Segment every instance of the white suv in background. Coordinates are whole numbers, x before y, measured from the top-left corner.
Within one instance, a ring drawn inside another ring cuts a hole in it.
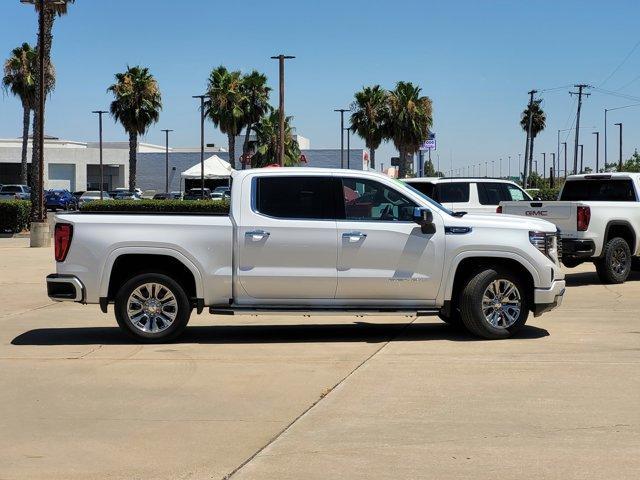
[[[413,187],[449,209],[455,211],[463,211],[471,213],[495,213],[501,201],[529,201],[533,199],[522,188],[512,181],[500,179],[486,178],[451,178],[423,177],[421,178],[410,178],[402,180]]]

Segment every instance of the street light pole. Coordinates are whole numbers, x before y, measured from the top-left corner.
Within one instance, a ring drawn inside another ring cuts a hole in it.
[[[284,134],[285,112],[284,96],[285,94],[285,75],[284,77],[285,60],[294,58],[296,57],[280,54],[279,55],[270,57],[279,61],[279,126],[278,149],[278,163],[282,168],[284,165]]]
[[[593,132],[594,135],[596,135],[596,166],[595,173],[598,173],[599,171],[599,131]]]
[[[340,168],[344,170],[344,113],[350,110],[347,109],[334,109],[334,112],[340,112],[340,130],[341,134],[340,145]]]
[[[174,131],[170,129],[162,129],[161,131],[165,133],[165,191],[168,195],[169,191],[169,132]]]
[[[347,169],[350,169],[350,127],[348,127],[344,130],[346,130],[347,142]]]
[[[103,126],[102,119],[102,115],[109,112],[101,110],[96,110],[91,113],[97,114],[99,119],[99,152],[100,174],[100,200],[103,200],[104,181],[103,166]]]
[[[562,143],[564,147],[564,178],[568,177],[567,176],[567,142],[562,142]]]
[[[204,150],[205,146],[204,135],[204,127],[205,119],[204,104],[205,98],[210,97],[206,94],[202,95],[196,95],[192,97],[200,100],[200,152],[201,174],[201,198],[204,199],[205,197],[204,190],[205,186],[204,177]],[[234,159],[230,159],[232,164],[234,163]]]
[[[619,166],[618,171],[622,171],[623,170],[622,151],[622,123],[617,123],[614,125],[619,126]]]
[[[547,178],[546,177],[546,153],[544,152],[542,153],[543,159],[543,179]]]

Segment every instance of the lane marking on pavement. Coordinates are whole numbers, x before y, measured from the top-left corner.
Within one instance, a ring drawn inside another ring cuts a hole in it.
[[[303,411],[286,426],[266,443],[228,474],[224,476],[222,480],[228,480],[254,459],[262,452],[276,441],[309,412],[332,393],[335,389],[341,385],[356,372],[390,343],[402,335],[408,327],[416,321],[418,317],[414,317],[411,321],[403,325],[396,335],[393,336],[373,352],[335,384],[331,387],[323,392],[319,398]]]

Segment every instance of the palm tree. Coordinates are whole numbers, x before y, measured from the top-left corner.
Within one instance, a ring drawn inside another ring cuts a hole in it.
[[[426,140],[433,123],[432,108],[432,102],[430,98],[425,96],[420,96],[421,88],[409,82],[399,81],[394,90],[388,93],[388,114],[385,124],[386,135],[391,139],[399,152],[400,159],[399,178],[403,178],[407,175],[409,159],[419,148],[422,143]]]
[[[53,37],[52,33],[54,22],[56,17],[66,15],[69,4],[74,3],[75,0],[61,0],[57,2],[45,2],[43,29],[44,34],[42,40],[38,32],[38,45],[43,44],[43,53],[45,80],[45,88],[52,84],[52,80],[46,76],[52,71],[51,66],[51,53]],[[34,112],[33,125],[32,172],[32,183],[37,187],[32,189],[31,198],[35,205],[36,196],[40,190],[41,185],[36,185],[39,181],[39,166],[38,159],[40,155],[39,143],[35,134],[39,130],[38,113],[40,102],[40,90],[39,75],[36,75],[35,80]],[[40,71],[40,63],[39,56],[36,56],[36,72]],[[39,11],[40,3],[36,1],[35,5],[36,11]],[[38,214],[37,209],[33,209],[34,218]]]
[[[255,70],[249,74],[243,76],[241,86],[243,96],[245,103],[243,107],[245,117],[244,122],[246,126],[246,131],[243,149],[244,158],[249,152],[249,143],[250,135],[254,125],[267,113],[270,111],[271,107],[268,102],[271,88],[266,85],[267,81],[267,77],[263,74]]]
[[[23,126],[22,141],[21,164],[21,182],[26,185],[28,180],[27,175],[28,170],[27,155],[28,139],[30,123],[30,114],[35,102],[35,77],[37,76],[35,68],[37,53],[28,43],[24,43],[20,46],[13,49],[10,56],[6,61],[4,65],[3,87],[21,100],[23,111]]]
[[[522,129],[526,132],[528,131],[529,123],[529,116],[531,111],[531,137],[528,145],[529,149],[528,164],[525,162],[523,174],[523,184],[526,189],[527,183],[528,172],[531,172],[534,147],[534,140],[537,135],[544,130],[546,123],[546,115],[541,107],[542,99],[538,99],[533,101],[531,105],[526,108],[522,113],[520,123]]]
[[[385,138],[384,121],[386,117],[387,101],[387,92],[378,85],[371,87],[365,87],[360,91],[355,93],[355,100],[351,106],[351,129],[363,139],[370,152],[370,164],[371,168],[375,168],[375,151],[380,145]]]
[[[235,146],[235,139],[245,125],[245,112],[243,108],[246,102],[242,85],[242,76],[240,71],[229,72],[224,66],[219,66],[210,73],[207,90],[208,98],[205,103],[205,114],[223,134],[227,134],[229,154],[229,159],[232,167],[236,169]]]
[[[279,126],[279,110],[274,110],[262,118],[254,127],[257,139],[257,148],[256,152],[252,158],[252,165],[255,167],[263,167],[277,162],[277,153]],[[296,166],[300,164],[300,160],[301,152],[297,141],[294,137],[294,129],[291,124],[292,120],[291,116],[285,116],[284,147],[284,166]]]
[[[114,94],[115,99],[110,106],[110,112],[116,122],[120,122],[129,136],[129,189],[132,193],[136,186],[136,178],[137,144],[139,135],[144,135],[152,124],[157,122],[162,108],[161,94],[158,83],[149,72],[148,68],[138,66],[132,67],[127,66],[127,71],[115,74],[116,82],[107,89]]]

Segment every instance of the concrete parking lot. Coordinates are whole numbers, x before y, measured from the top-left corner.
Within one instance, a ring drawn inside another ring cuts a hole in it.
[[[591,265],[571,270],[564,305],[558,310],[531,321],[518,338],[502,341],[477,341],[434,318],[322,316],[221,317],[193,315],[189,332],[177,344],[137,346],[118,331],[112,313],[102,314],[96,306],[51,303],[45,295],[44,276],[55,269],[51,249],[28,249],[28,239],[0,239],[0,479],[216,479],[228,476],[235,479],[419,478],[440,479],[636,479],[640,477],[640,274],[623,285],[601,286]]]

